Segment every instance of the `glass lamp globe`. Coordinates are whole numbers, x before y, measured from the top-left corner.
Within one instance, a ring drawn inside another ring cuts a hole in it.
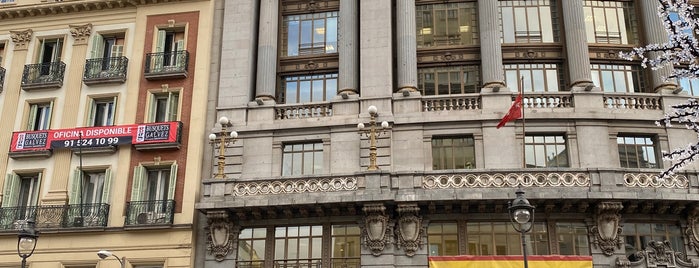
[[[212,135],[211,133],[208,137],[210,141],[212,141],[216,140],[217,136],[217,135],[212,133]]]
[[[517,223],[522,224],[529,222],[531,218],[531,213],[529,210],[523,209],[518,209],[514,211],[513,215],[514,219]]]
[[[27,255],[31,253],[34,248],[36,244],[36,239],[31,237],[22,237],[19,242],[19,249],[21,253]]]

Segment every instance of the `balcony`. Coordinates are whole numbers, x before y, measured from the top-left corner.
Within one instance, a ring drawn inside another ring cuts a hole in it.
[[[110,58],[99,58],[86,60],[85,68],[83,78],[83,82],[87,85],[91,85],[105,83],[124,83],[126,79],[126,75],[128,64],[128,58],[124,57],[112,57]]]
[[[6,70],[4,68],[0,67],[0,94],[3,90],[4,81]]]
[[[166,52],[150,53],[146,54],[146,63],[144,73],[145,78],[149,80],[180,78],[186,78],[187,74],[189,55],[188,51],[177,51],[175,52]]]
[[[104,204],[99,203],[95,204],[77,204],[53,206],[36,206],[14,207],[6,207],[0,208],[0,230],[20,230],[28,220],[33,219],[36,223],[36,227],[42,229],[81,228],[93,228],[106,227],[109,210],[109,204]]]
[[[125,226],[138,226],[161,225],[168,225],[173,223],[174,211],[175,204],[174,200],[156,200],[154,201],[132,201],[127,204],[127,209],[126,213]]]
[[[52,88],[59,88],[62,86],[66,65],[62,62],[52,62],[50,63],[26,64],[24,68],[21,85],[23,90],[47,89]]]

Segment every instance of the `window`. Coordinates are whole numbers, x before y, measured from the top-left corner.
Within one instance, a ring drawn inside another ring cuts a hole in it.
[[[677,79],[679,86],[683,88],[685,92],[686,92],[690,95],[695,96],[699,96],[699,79],[698,79],[681,78]]]
[[[176,121],[178,120],[179,102],[179,92],[175,91],[169,91],[171,92],[159,93],[151,93],[151,102],[148,121],[151,122],[163,122]]]
[[[513,229],[510,222],[469,222],[467,225],[468,255],[521,255],[521,234]],[[546,224],[535,221],[531,231],[526,234],[526,239],[531,246],[529,254],[536,255],[549,255],[548,242],[546,238]]]
[[[632,1],[615,1],[585,0],[583,9],[585,18],[585,24],[587,39],[588,43],[613,44],[638,44],[638,34],[636,13],[634,9]]]
[[[93,38],[92,51],[91,58],[104,58],[119,57],[123,56],[124,52],[124,33],[118,34],[95,34]]]
[[[433,170],[456,169],[468,169],[475,168],[475,146],[473,137],[438,137],[432,139],[432,151],[433,165],[432,163]]]
[[[501,39],[502,43],[527,43],[558,42],[558,26],[557,22],[555,0],[527,1],[497,1],[500,7]]]
[[[115,106],[117,98],[116,96],[108,98],[91,99],[92,105],[91,103],[90,107],[88,122],[88,126],[110,126],[114,125],[115,110]]]
[[[160,29],[157,34],[156,53],[163,53],[163,57],[160,58],[160,62],[156,63],[156,66],[161,66],[164,68],[175,66],[180,67],[184,65],[185,61],[184,57],[180,57],[178,52],[186,50],[184,43],[185,41],[185,36],[184,31],[170,30],[166,30]]]
[[[565,137],[562,135],[525,135],[525,153],[526,167],[531,168],[560,167],[569,167],[568,157],[567,153]]]
[[[431,4],[416,6],[417,48],[451,46],[478,45],[477,7],[475,2],[461,2],[457,3]]]
[[[644,92],[644,86],[642,74],[637,66],[625,65],[599,64],[591,64],[591,74],[594,84],[600,86],[604,92],[616,92],[623,93]]]
[[[320,267],[321,262],[322,240],[322,226],[317,225],[315,226],[299,226],[275,227],[275,240],[274,267]]]
[[[427,233],[429,256],[454,256],[459,255],[457,223],[430,223],[427,230]]]
[[[425,68],[418,68],[418,86],[423,96],[446,95],[472,93],[477,93],[480,89],[480,73],[479,66],[475,65],[465,65],[463,66],[456,66]]]
[[[283,103],[298,103],[315,102],[330,101],[337,93],[337,73],[331,73],[329,74],[306,75],[300,76],[288,76],[283,78],[284,83],[283,87],[282,94],[279,98]]]
[[[0,42],[0,66],[3,66],[3,61],[5,53],[5,43]],[[2,85],[3,84],[0,84],[0,88]]]
[[[78,168],[74,172],[70,196],[69,200],[70,204],[98,204],[102,203],[106,204],[109,203],[109,197],[111,182],[111,169],[95,170],[88,170],[81,172]]]
[[[41,40],[40,45],[40,49],[39,54],[38,63],[49,63],[61,61],[61,57],[63,41],[61,38],[57,39],[45,39]],[[42,74],[46,74],[43,71]]]
[[[283,43],[282,45],[283,49],[282,54],[286,56],[294,56],[318,54],[333,53],[337,53],[337,42],[338,12],[327,12],[284,16],[283,21],[282,37]]]
[[[14,3],[14,0],[0,0],[0,3],[4,4],[7,3]]]
[[[173,200],[177,175],[177,164],[174,163],[169,166],[152,166],[154,167],[137,166],[134,170],[134,177],[131,201],[152,201],[150,202],[156,201]]]
[[[591,254],[588,238],[588,233],[586,225],[583,223],[560,223],[560,222],[555,225],[558,239],[559,255],[583,255],[587,256]]]
[[[25,221],[34,217],[36,213],[36,207],[38,203],[41,183],[42,173],[20,174],[12,173],[6,175],[2,203],[2,208],[9,208],[7,217],[0,218],[0,224],[4,229],[15,228],[20,224],[26,223]]]
[[[356,225],[333,225],[331,229],[332,249],[332,265],[329,267],[360,267],[360,228]]]
[[[27,130],[33,131],[44,130],[49,130],[50,126],[53,102],[46,102],[44,103],[33,103],[29,105],[29,114],[27,120]]]
[[[669,241],[673,250],[677,252],[684,252],[684,244],[680,227],[676,224],[652,223],[625,223],[622,228],[622,236],[624,237],[626,254],[632,261],[631,256],[638,251],[645,249],[651,240],[662,242],[663,241]]]
[[[238,238],[237,267],[261,268],[264,266],[264,262],[266,246],[266,236],[267,228],[247,228],[240,231]]]
[[[519,88],[522,83],[523,85],[522,92],[555,92],[563,89],[562,73],[558,64],[504,64],[506,84],[514,88]],[[523,78],[523,82],[519,81]]]
[[[323,171],[323,145],[320,141],[315,143],[295,144],[287,144],[283,146],[282,165],[282,176],[306,175],[319,174]]]
[[[620,162],[621,167],[630,168],[659,168],[659,164],[656,157],[656,145],[651,137],[633,136],[619,136],[617,139]]]

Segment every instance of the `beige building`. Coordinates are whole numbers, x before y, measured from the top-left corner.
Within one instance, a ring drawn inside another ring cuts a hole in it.
[[[342,0],[312,1],[290,0],[228,0],[214,23],[214,42],[222,45],[211,58],[221,60],[217,83],[211,84],[208,126],[224,116],[232,121],[223,134],[235,129],[240,136],[212,154],[213,173],[204,173],[202,196],[196,207],[207,215],[208,222],[197,255],[206,267],[427,267],[429,256],[480,255],[522,255],[520,235],[511,226],[508,205],[520,187],[535,208],[533,228],[525,235],[528,254],[590,256],[595,267],[690,267],[699,256],[699,182],[695,165],[669,180],[658,180],[655,175],[669,164],[661,160],[661,152],[696,141],[696,134],[681,127],[661,128],[653,124],[673,105],[697,94],[694,81],[678,81],[682,88],[662,80],[667,71],[654,72],[642,69],[639,62],[620,60],[618,52],[664,40],[664,30],[656,14],[657,1],[643,0],[596,1],[586,0],[495,1],[491,0]],[[523,93],[525,118],[497,130],[496,125],[508,110],[521,86]]]
[[[205,107],[208,83],[214,1],[156,1],[88,0],[66,1],[29,0],[25,1],[1,0],[0,5],[0,149],[0,173],[4,174],[0,182],[0,267],[19,267],[21,259],[17,253],[17,232],[33,221],[41,233],[34,254],[27,259],[28,267],[120,267],[119,260],[111,256],[101,261],[96,252],[106,249],[125,260],[126,267],[194,267],[195,215],[194,206],[199,190],[205,131]]]

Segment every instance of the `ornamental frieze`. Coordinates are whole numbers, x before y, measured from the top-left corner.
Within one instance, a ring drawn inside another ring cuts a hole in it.
[[[332,192],[357,190],[357,183],[358,181],[356,177],[339,177],[337,178],[305,179],[273,180],[274,181],[262,181],[236,182],[232,184],[232,195],[237,196],[266,195],[286,194],[297,193]]]
[[[507,174],[497,173],[492,174],[461,174],[439,175],[429,175],[423,177],[423,188],[428,189],[465,188],[500,187],[513,187],[524,186],[529,187],[536,186],[540,187],[563,186],[576,186],[583,187],[590,186],[590,178],[588,174],[584,173],[511,173]]]
[[[660,179],[657,174],[633,173],[625,173],[624,176],[624,185],[628,187],[653,188],[680,188],[685,189],[689,187],[689,182],[686,176],[682,175],[675,175],[667,179]]]

